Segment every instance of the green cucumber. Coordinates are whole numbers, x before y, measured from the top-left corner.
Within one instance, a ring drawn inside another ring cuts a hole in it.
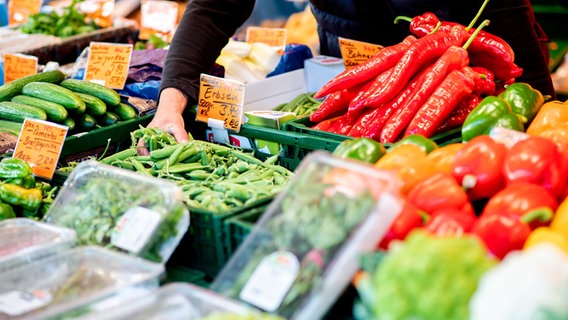
[[[84,102],[86,106],[86,110],[85,112],[94,117],[100,116],[104,115],[107,110],[107,106],[104,101],[92,95],[84,93],[78,92],[73,92]]]
[[[74,130],[76,126],[76,122],[75,121],[72,117],[69,117],[64,120],[60,123],[68,127],[68,132],[70,132]]]
[[[7,101],[17,95],[22,94],[22,88],[27,84],[31,82],[59,83],[64,80],[65,76],[60,70],[54,70],[35,74],[21,78],[15,80],[0,86],[0,101]]]
[[[42,99],[60,104],[68,110],[73,110],[85,107],[85,103],[74,93],[70,90],[56,84],[43,82],[32,82],[27,84],[23,87],[22,92],[24,95]]]
[[[90,115],[86,113],[84,113],[80,115],[75,119],[76,126],[75,126],[78,130],[83,131],[90,131],[96,128],[97,123],[95,119]]]
[[[47,120],[47,115],[45,111],[41,109],[36,107],[14,102],[8,101],[2,101],[0,104],[0,119],[19,122],[23,123],[26,118],[30,118],[42,120]]]
[[[18,136],[21,131],[23,124],[20,122],[4,120],[0,120],[0,132],[2,132],[17,133],[14,135]]]
[[[66,79],[61,82],[60,85],[74,92],[77,92],[89,94],[98,98],[105,102],[108,105],[112,107],[118,105],[120,102],[120,96],[115,90],[108,88],[103,85],[96,83],[83,80],[73,79]]]
[[[11,101],[28,105],[36,107],[42,109],[46,112],[48,119],[55,122],[60,122],[64,120],[68,117],[68,111],[62,105],[49,101],[29,96],[23,95],[17,95],[11,99]]]
[[[107,111],[105,114],[98,118],[97,119],[97,123],[102,126],[107,126],[112,125],[120,121],[120,117],[115,113],[110,111]]]
[[[117,105],[113,111],[115,113],[119,116],[121,120],[128,120],[133,119],[137,117],[137,111],[131,106],[122,102]]]

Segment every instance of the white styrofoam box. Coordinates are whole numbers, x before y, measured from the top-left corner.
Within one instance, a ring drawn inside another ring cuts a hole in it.
[[[344,63],[342,59],[334,57],[320,55],[304,61],[304,67],[306,86],[306,92],[317,92],[326,83],[340,73],[345,70]]]
[[[306,82],[303,68],[278,75],[256,82],[251,83],[246,85],[245,92],[244,112],[259,110],[271,110],[279,104],[288,102],[300,94],[306,92]]]

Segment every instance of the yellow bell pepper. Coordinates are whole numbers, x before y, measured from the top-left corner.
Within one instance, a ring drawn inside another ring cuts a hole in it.
[[[464,145],[463,143],[453,143],[446,145],[442,146],[432,151],[428,154],[426,158],[433,163],[436,169],[443,172],[451,173],[454,160],[457,153]]]
[[[556,100],[550,101],[544,104],[536,115],[535,117],[526,130],[526,133],[530,135],[536,135],[540,132],[550,127],[553,127],[560,123],[568,123],[568,101],[563,102]]]
[[[438,172],[434,164],[431,160],[427,159],[427,155],[423,148],[414,144],[402,144],[391,149],[381,158],[375,163],[375,167],[382,170],[392,170],[396,172],[397,176],[402,181],[401,193],[406,194],[417,183],[435,173]]]
[[[551,243],[556,245],[568,253],[568,198],[566,198],[559,206],[556,211],[549,227],[540,227],[531,232],[524,245],[524,249],[531,247],[544,242]]]

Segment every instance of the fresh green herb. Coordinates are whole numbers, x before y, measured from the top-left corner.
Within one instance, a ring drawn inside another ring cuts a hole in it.
[[[61,15],[55,11],[48,13],[42,12],[30,15],[20,29],[23,33],[30,34],[45,34],[57,36],[62,38],[90,32],[99,29],[99,26],[93,21],[88,20],[86,15],[80,12],[75,8],[78,2],[83,0],[73,0],[69,6],[63,8],[63,11]]]

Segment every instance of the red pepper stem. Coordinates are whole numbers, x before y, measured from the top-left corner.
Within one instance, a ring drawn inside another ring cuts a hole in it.
[[[551,208],[545,207],[540,207],[542,208],[537,208],[530,211],[522,215],[519,220],[523,222],[528,224],[535,221],[543,222],[547,222],[551,220],[553,216],[553,212]]]
[[[488,4],[489,0],[485,0],[482,4],[476,15],[470,23],[466,28],[466,30],[468,30],[472,28],[475,24],[481,15],[487,4]]]
[[[407,16],[398,16],[394,19],[394,23],[397,24],[400,20],[405,21],[412,22],[412,18],[411,18]]]
[[[423,223],[424,224],[429,221],[431,217],[430,216],[429,214],[422,210],[419,210],[419,214]]]
[[[489,25],[490,21],[491,20],[484,20],[481,24],[471,35],[462,48],[467,50],[475,38],[485,26]]]
[[[442,24],[439,20],[438,23],[437,23],[435,28],[429,33],[432,34],[439,30],[442,25]]]

